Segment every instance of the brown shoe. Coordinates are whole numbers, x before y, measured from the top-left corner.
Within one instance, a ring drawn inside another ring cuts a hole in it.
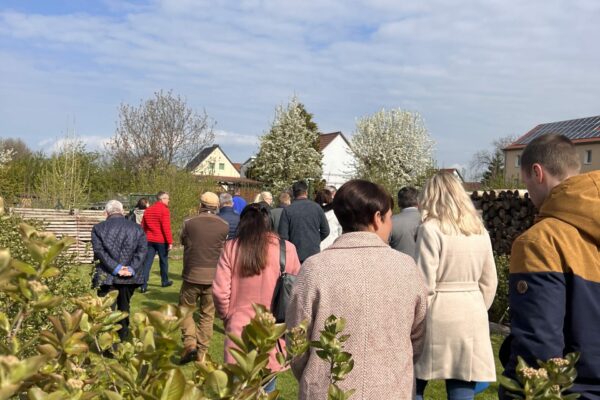
[[[188,348],[183,351],[179,364],[182,365],[186,364],[198,358],[198,352],[196,348]]]

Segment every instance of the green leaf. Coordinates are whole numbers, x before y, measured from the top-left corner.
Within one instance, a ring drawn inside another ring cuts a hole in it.
[[[42,278],[49,278],[57,276],[60,274],[60,270],[58,268],[54,267],[49,267],[48,269],[47,267],[41,275]]]
[[[11,258],[10,251],[7,249],[0,249],[0,271],[2,271],[6,269],[10,264]]]
[[[206,388],[208,389],[210,393],[219,396],[219,398],[223,397],[228,393],[227,386],[229,378],[225,372],[220,370],[215,370],[207,375],[205,383]]]
[[[179,400],[183,395],[185,388],[186,384],[185,377],[182,372],[178,369],[171,369],[168,374],[166,382],[161,395],[160,400]]]
[[[0,312],[0,329],[6,333],[7,333],[10,331],[11,327],[10,322],[7,316],[4,312]]]
[[[21,272],[27,274],[25,275],[33,276],[37,275],[37,270],[32,266],[31,265],[21,261],[13,259],[11,262],[12,267]]]
[[[247,348],[245,343],[244,342],[240,337],[235,335],[231,333],[227,333],[227,337],[243,351],[246,352],[248,352],[248,348]]]
[[[113,391],[105,390],[103,393],[104,397],[108,400],[123,400],[123,399],[121,395]]]

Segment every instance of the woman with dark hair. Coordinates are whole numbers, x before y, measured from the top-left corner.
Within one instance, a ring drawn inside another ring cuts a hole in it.
[[[345,351],[353,354],[354,368],[342,383],[342,389],[356,389],[355,397],[362,399],[410,399],[413,393],[413,358],[420,356],[424,336],[427,294],[425,283],[412,258],[389,247],[388,241],[392,226],[391,221],[393,200],[382,186],[364,180],[354,180],[346,183],[335,194],[333,209],[343,229],[343,234],[330,247],[306,260],[296,282],[287,311],[286,321],[290,328],[307,319],[309,340],[318,340],[326,319],[332,314],[347,319],[344,334],[350,334],[345,344]],[[329,380],[325,365],[312,348],[306,353],[292,363],[292,369],[300,384],[299,399],[327,399]]]
[[[334,193],[326,188],[316,192],[315,200],[322,208],[328,223],[330,233],[320,244],[321,251],[330,246],[342,233],[342,228],[337,219],[333,210],[333,205]]]
[[[220,258],[213,283],[213,296],[215,307],[224,324],[226,333],[230,333],[239,336],[244,326],[248,324],[255,314],[252,303],[261,304],[270,307],[275,287],[280,274],[280,238],[272,232],[268,209],[262,204],[254,203],[245,207],[241,214],[236,238],[226,243]],[[285,245],[286,261],[286,272],[296,276],[301,268],[295,246],[291,242],[283,241]],[[229,339],[225,338],[225,361],[229,363],[236,362],[228,350],[236,345]],[[278,371],[281,367],[276,358],[276,354],[274,350],[269,359],[269,368],[273,371]],[[274,380],[265,390],[272,391],[275,387]]]
[[[141,222],[145,212],[149,205],[149,202],[147,198],[142,197],[138,201],[134,209],[130,211],[130,212],[127,217],[129,220],[141,225]]]

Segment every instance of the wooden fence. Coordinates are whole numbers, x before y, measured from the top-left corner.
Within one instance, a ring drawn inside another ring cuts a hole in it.
[[[94,225],[106,219],[103,211],[91,210],[65,210],[22,208],[11,208],[10,212],[21,217],[23,220],[36,220],[42,222],[46,230],[52,232],[59,238],[69,236],[75,239],[76,243],[70,248],[68,252],[75,255],[76,262],[83,263],[93,263],[93,253],[91,243],[91,232]]]

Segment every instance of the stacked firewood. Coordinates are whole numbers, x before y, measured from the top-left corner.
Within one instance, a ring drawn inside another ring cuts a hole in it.
[[[490,235],[494,251],[500,255],[510,254],[512,243],[514,239],[531,226],[534,221],[536,210],[526,191],[522,190],[494,190],[490,191],[475,191],[471,193],[471,198],[476,208],[482,212],[482,217]]]

